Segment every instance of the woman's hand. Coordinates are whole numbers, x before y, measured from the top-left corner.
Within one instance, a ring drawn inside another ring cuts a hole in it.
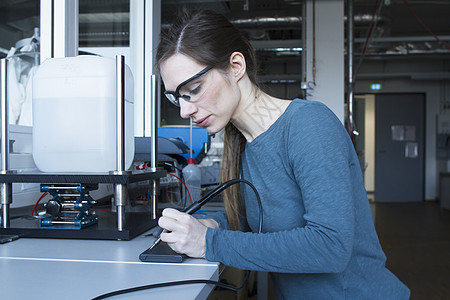
[[[161,235],[161,240],[168,243],[169,246],[175,251],[179,253],[183,253],[191,257],[200,258],[204,258],[206,250],[206,235],[207,227],[218,228],[218,223],[211,219],[197,219],[190,215],[171,208],[165,208],[157,224],[165,230]]]

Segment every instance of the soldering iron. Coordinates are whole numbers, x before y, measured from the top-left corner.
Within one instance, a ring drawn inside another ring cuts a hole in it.
[[[175,286],[175,285],[194,284],[199,283],[216,285],[226,289],[237,291],[244,287],[249,277],[249,272],[248,270],[243,283],[240,287],[232,286],[221,282],[208,280],[189,280],[172,282],[168,282],[135,287],[116,291],[104,294],[94,298],[93,300],[99,300],[118,295],[160,287]],[[257,189],[248,181],[244,179],[232,179],[222,184],[217,187],[207,195],[195,202],[182,211],[186,213],[192,214],[199,210],[204,204],[227,188],[237,183],[241,182],[250,186],[254,192],[257,199],[259,210],[259,224],[258,233],[262,233],[263,219],[263,214],[261,200]],[[149,249],[153,248],[160,242],[160,238],[158,238]],[[157,234],[158,236],[162,233],[163,229],[159,229]]]
[[[191,215],[198,211],[199,209],[211,199],[219,194],[224,190],[229,187],[237,183],[242,182],[247,184],[255,191],[256,195],[258,195],[255,187],[251,183],[244,179],[232,179],[220,185],[213,190],[208,194],[197,201],[193,203],[188,207],[181,211]],[[160,234],[164,231],[160,227],[153,235],[158,237],[149,249],[150,250],[154,248],[161,240]],[[262,202],[258,201],[259,209],[260,212],[259,217],[259,233],[262,229],[262,210],[261,203]]]

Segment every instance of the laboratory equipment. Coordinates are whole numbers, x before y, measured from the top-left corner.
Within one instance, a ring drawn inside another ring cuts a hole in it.
[[[89,194],[89,192],[98,188],[98,185],[74,184],[41,184],[40,188],[41,192],[48,192],[54,197],[45,204],[47,214],[42,218],[40,220],[40,228],[70,228],[79,229],[98,223],[98,216],[92,211],[90,209],[95,202]]]
[[[14,173],[9,171],[8,127],[4,120],[8,120],[7,100],[6,93],[6,76],[2,76],[2,99],[2,114],[7,114],[2,119],[2,143],[2,156],[6,162],[2,164],[2,172],[0,172],[0,183],[2,187],[2,197],[0,202],[2,210],[2,221],[0,233],[31,237],[110,239],[128,240],[147,230],[156,224],[157,210],[158,180],[166,175],[165,171],[156,167],[157,146],[155,141],[151,143],[151,168],[143,171],[134,171],[128,170],[128,146],[126,121],[126,91],[125,76],[126,70],[123,56],[117,56],[116,61],[116,69],[112,71],[115,76],[110,87],[116,90],[108,95],[114,94],[116,102],[112,103],[114,114],[114,129],[104,133],[98,138],[113,134],[114,161],[108,160],[108,164],[100,163],[101,169],[88,169],[83,172],[78,172],[69,155],[64,162],[70,166],[64,169],[49,162],[51,172],[26,172]],[[56,191],[56,199],[46,205],[43,221],[39,220],[43,216],[33,217],[10,218],[9,207],[12,202],[11,183],[40,183],[45,187],[53,187]],[[109,208],[90,212],[96,201],[92,201],[85,192],[94,190],[95,185],[105,184],[111,187],[113,195]],[[129,198],[129,186],[140,182],[146,184],[148,188],[148,194],[151,199],[151,208],[147,207],[143,210],[135,210]],[[68,196],[68,187],[79,189],[84,195],[82,199],[74,201],[75,195]],[[60,225],[69,225],[61,216],[70,206],[74,206],[70,215],[70,228]],[[44,147],[46,142],[35,140],[38,146],[42,146],[39,154],[49,154],[44,152],[50,149]],[[76,123],[70,123],[78,127],[66,128],[72,131],[80,130],[80,125]],[[157,137],[157,127],[152,125],[152,136]],[[6,60],[2,60],[2,75],[7,67]],[[156,89],[150,95],[156,100]],[[87,140],[80,138],[76,143],[83,143]],[[89,131],[96,131],[91,128],[85,128],[85,134]],[[97,89],[97,86],[85,85],[91,89]],[[79,123],[83,123],[83,116],[79,116]],[[60,97],[70,94],[60,92]],[[156,114],[156,109],[152,109],[152,115]],[[57,151],[64,149],[56,145]],[[83,157],[74,155],[77,160]],[[53,216],[50,222],[47,215]],[[47,170],[41,163],[40,168]],[[61,162],[61,157],[54,157]],[[60,200],[67,196],[67,201]],[[102,109],[101,104],[95,107]],[[134,138],[130,144],[134,146]],[[41,160],[37,154],[36,160]],[[131,157],[135,154],[132,150]],[[93,158],[88,155],[88,160]],[[41,137],[46,135],[41,133]]]

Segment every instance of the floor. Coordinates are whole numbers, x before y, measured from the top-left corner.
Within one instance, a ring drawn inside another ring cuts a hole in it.
[[[375,224],[380,241],[387,258],[387,267],[403,282],[412,290],[411,300],[428,299],[450,299],[450,210],[440,210],[439,204],[434,202],[423,202],[421,203],[380,203],[372,204],[375,212]]]
[[[432,202],[423,202],[419,203],[371,203],[376,228],[380,241],[387,258],[387,267],[404,283],[411,289],[411,300],[433,300],[450,299],[450,210],[441,210],[438,203]],[[249,299],[258,299],[257,295],[249,297],[243,293],[237,293],[218,289],[212,293],[208,300]],[[236,276],[232,270],[229,277],[237,282],[231,282],[238,286],[242,276]],[[270,293],[268,299],[272,300],[276,298]]]

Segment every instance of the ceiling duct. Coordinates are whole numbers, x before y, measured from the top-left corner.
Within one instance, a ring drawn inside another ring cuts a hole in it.
[[[370,24],[370,21],[371,23],[373,18],[374,20],[372,21],[379,23],[388,23],[391,21],[387,18],[382,16],[375,17],[374,19],[374,16],[369,14],[360,14],[354,16],[354,22],[358,24],[363,24],[367,25]],[[344,19],[345,22],[347,22],[347,16],[345,16]]]
[[[302,20],[301,16],[293,16],[289,17],[262,17],[248,18],[231,20],[231,23],[241,28],[259,28],[264,27],[264,28],[268,27],[272,28],[287,27],[296,27],[300,28],[301,24],[302,24]]]
[[[241,28],[249,28],[272,27],[297,27],[301,26],[302,22],[302,16],[289,16],[287,17],[261,17],[247,18],[237,19],[231,20],[231,23]],[[354,16],[354,22],[358,25],[366,25],[373,21],[372,20],[373,16],[369,14],[360,14]],[[390,21],[386,17],[380,16],[374,20],[378,23],[389,23]],[[347,21],[347,17],[346,15],[344,20]]]
[[[377,22],[377,28],[383,28],[387,30],[382,30],[371,39],[370,49],[367,53],[367,57],[409,55],[438,54],[448,54],[450,51],[445,49],[435,42],[434,37],[391,37],[386,35],[389,31],[391,20],[383,16],[378,16],[374,21],[372,14],[356,14],[354,17],[354,25],[365,29],[373,21]],[[297,29],[301,30],[302,22],[302,16],[284,16],[282,17],[259,17],[232,19],[231,22],[240,29],[246,31],[250,40],[255,41],[266,40],[266,42],[272,41],[267,30]],[[91,23],[104,23],[116,21],[125,23],[129,21],[129,12],[122,12],[110,14],[98,13],[80,14],[80,24]],[[99,39],[110,39],[112,35],[126,39],[129,37],[122,27],[121,32],[103,32],[101,27],[98,32],[92,33],[86,33],[81,30],[80,37],[82,40]],[[276,45],[259,45],[258,49],[266,51],[273,51]],[[355,37],[355,43],[360,44],[364,43],[366,37]],[[445,36],[441,38],[446,41],[450,40],[450,36]],[[162,27],[167,27],[171,25],[162,23]],[[357,56],[361,54],[357,52],[353,54]],[[349,19],[345,16],[345,23]]]
[[[234,19],[230,20],[231,23],[240,28],[246,29],[275,28],[295,27],[300,28],[302,23],[302,16],[287,16],[285,17],[260,17],[246,18]],[[372,20],[372,15],[366,14],[354,15],[354,21],[356,25],[365,25],[369,24]],[[389,23],[389,20],[386,18],[381,16],[377,18],[377,22],[384,23]],[[162,24],[162,27],[169,27],[171,24]],[[345,21],[347,21],[347,16],[345,16]]]

